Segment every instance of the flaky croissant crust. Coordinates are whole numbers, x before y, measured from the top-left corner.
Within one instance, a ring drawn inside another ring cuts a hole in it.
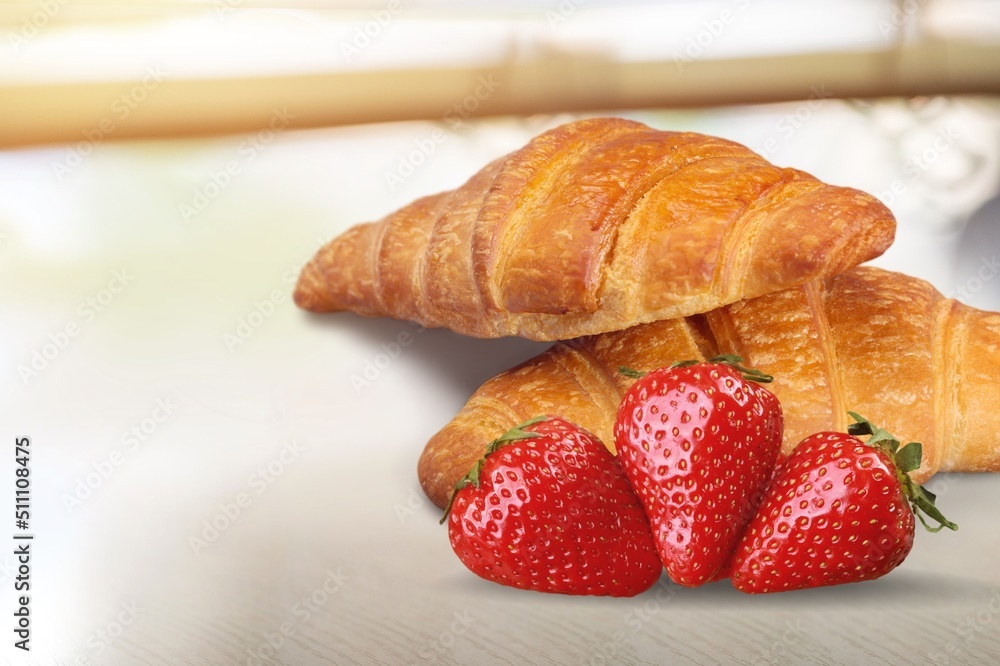
[[[801,171],[776,167],[738,143],[693,133],[657,131],[637,122],[609,117],[572,122],[537,136],[523,148],[489,164],[458,189],[420,199],[377,222],[355,226],[323,247],[303,270],[294,297],[302,308],[317,311],[351,310],[367,316],[392,316],[479,337],[515,335],[538,340],[556,340],[620,329],[640,323],[690,315],[839,273],[882,253],[892,241],[895,225],[892,215],[878,200],[860,191],[828,185]]]
[[[780,398],[785,418],[784,450],[786,454],[807,435],[824,430],[845,430],[848,410],[857,411],[907,441],[922,441],[925,458],[914,478],[922,482],[938,470],[1000,472],[1000,314],[973,309],[943,296],[923,280],[870,267],[859,267],[839,276],[723,307],[700,316],[649,323],[620,331],[558,343],[540,355],[485,382],[456,417],[429,441],[417,465],[420,481],[431,500],[443,506],[456,480],[466,473],[488,442],[514,425],[539,414],[557,414],[592,431],[613,449],[612,427],[620,399],[633,380],[618,372],[620,365],[646,371],[685,359],[703,359],[721,352],[740,354],[747,363],[776,376],[769,388]]]

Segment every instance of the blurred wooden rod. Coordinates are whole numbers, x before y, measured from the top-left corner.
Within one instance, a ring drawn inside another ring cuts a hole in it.
[[[861,98],[947,94],[1000,94],[1000,46],[924,41],[917,45],[890,51],[809,54],[742,59],[623,63],[588,56],[550,55],[542,59],[485,67],[341,72],[295,76],[212,80],[172,78],[150,67],[141,80],[59,85],[0,85],[0,147],[84,141],[251,132],[280,124],[283,129],[420,119],[437,120],[502,115],[704,106],[785,101],[820,96]]]

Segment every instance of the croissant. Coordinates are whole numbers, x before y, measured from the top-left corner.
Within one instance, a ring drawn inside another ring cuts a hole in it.
[[[466,473],[488,442],[514,425],[539,414],[558,414],[595,433],[613,450],[612,429],[620,398],[633,381],[616,370],[621,366],[647,371],[682,359],[705,358],[724,352],[740,354],[748,363],[776,377],[768,386],[780,399],[785,417],[783,452],[787,454],[805,436],[822,430],[845,430],[848,410],[856,411],[908,441],[923,442],[924,460],[913,478],[921,483],[936,471],[1000,471],[1000,313],[980,311],[944,297],[923,280],[870,267],[860,267],[834,277],[716,309],[707,314],[640,325],[625,330],[561,342],[536,357],[485,382],[456,417],[429,441],[418,463],[418,475],[425,492],[437,505],[444,506],[456,481]]]
[[[727,140],[686,132],[657,131],[641,123],[602,117],[570,123],[541,134],[519,150],[490,163],[458,189],[422,198],[377,222],[355,226],[321,248],[302,271],[293,297],[301,308],[322,312],[348,310],[367,316],[392,316],[479,337],[516,335],[537,340],[558,340],[625,328],[637,324],[705,312],[719,306],[834,275],[881,254],[891,244],[896,226],[892,215],[878,200],[860,191],[828,185],[801,171],[775,167],[742,145]]]

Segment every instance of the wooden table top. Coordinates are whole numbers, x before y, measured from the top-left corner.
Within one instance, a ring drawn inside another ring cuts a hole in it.
[[[19,664],[441,664],[995,663],[1000,653],[999,476],[941,474],[931,482],[945,513],[962,527],[957,533],[919,534],[905,565],[880,581],[762,597],[742,596],[725,581],[689,591],[666,581],[633,599],[572,598],[512,590],[477,579],[452,554],[437,510],[421,494],[414,466],[423,444],[486,378],[546,348],[523,340],[484,341],[388,320],[306,315],[289,302],[295,274],[321,241],[357,222],[380,216],[419,195],[454,185],[492,157],[513,148],[557,118],[483,123],[448,135],[433,156],[395,189],[383,177],[434,126],[414,124],[279,134],[249,159],[239,149],[246,137],[99,145],[60,180],[52,165],[67,161],[71,146],[0,153],[0,351],[8,371],[0,381],[4,436],[32,438],[32,651],[27,661],[7,637],[0,658]],[[924,194],[911,182],[897,245],[880,264],[927,277],[946,293],[974,274],[956,229],[946,234],[917,216]],[[877,131],[869,118],[844,131],[850,108],[832,101],[775,161],[807,157],[809,141],[826,151],[800,166],[830,180],[877,191],[884,186],[873,168],[850,169],[861,139]],[[635,116],[658,125],[723,132],[754,147],[787,109],[763,109]],[[13,613],[14,557],[0,556],[4,610]],[[414,341],[386,363],[379,355],[403,331]],[[1000,294],[1000,279],[969,296],[983,308]],[[221,182],[231,160],[240,168]]]

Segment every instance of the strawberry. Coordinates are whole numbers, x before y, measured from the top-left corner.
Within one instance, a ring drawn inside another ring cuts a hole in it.
[[[908,473],[920,466],[922,444],[914,442],[900,448],[899,440],[856,414],[849,412],[856,422],[849,427],[849,434],[822,431],[803,440],[783,465],[737,549],[731,576],[734,586],[747,593],[763,593],[869,580],[882,576],[900,564],[912,549],[915,513],[928,530],[938,531],[942,528],[957,529],[934,505],[934,495],[911,481]],[[933,527],[923,518],[923,512],[938,523]],[[872,435],[865,444],[854,435]]]
[[[647,519],[617,460],[594,435],[558,417],[538,417],[514,428],[487,446],[486,454],[458,484],[442,521],[448,519],[451,547],[469,570],[484,578],[512,587],[567,594],[633,596],[653,586],[662,571]]]
[[[672,580],[690,588],[726,576],[725,566],[763,494],[781,444],[783,423],[780,406],[776,398],[754,381],[771,381],[768,375],[739,366],[740,357],[720,356],[703,363],[684,362],[645,374],[626,392],[618,411],[614,429],[618,457],[649,518],[660,557]]]

